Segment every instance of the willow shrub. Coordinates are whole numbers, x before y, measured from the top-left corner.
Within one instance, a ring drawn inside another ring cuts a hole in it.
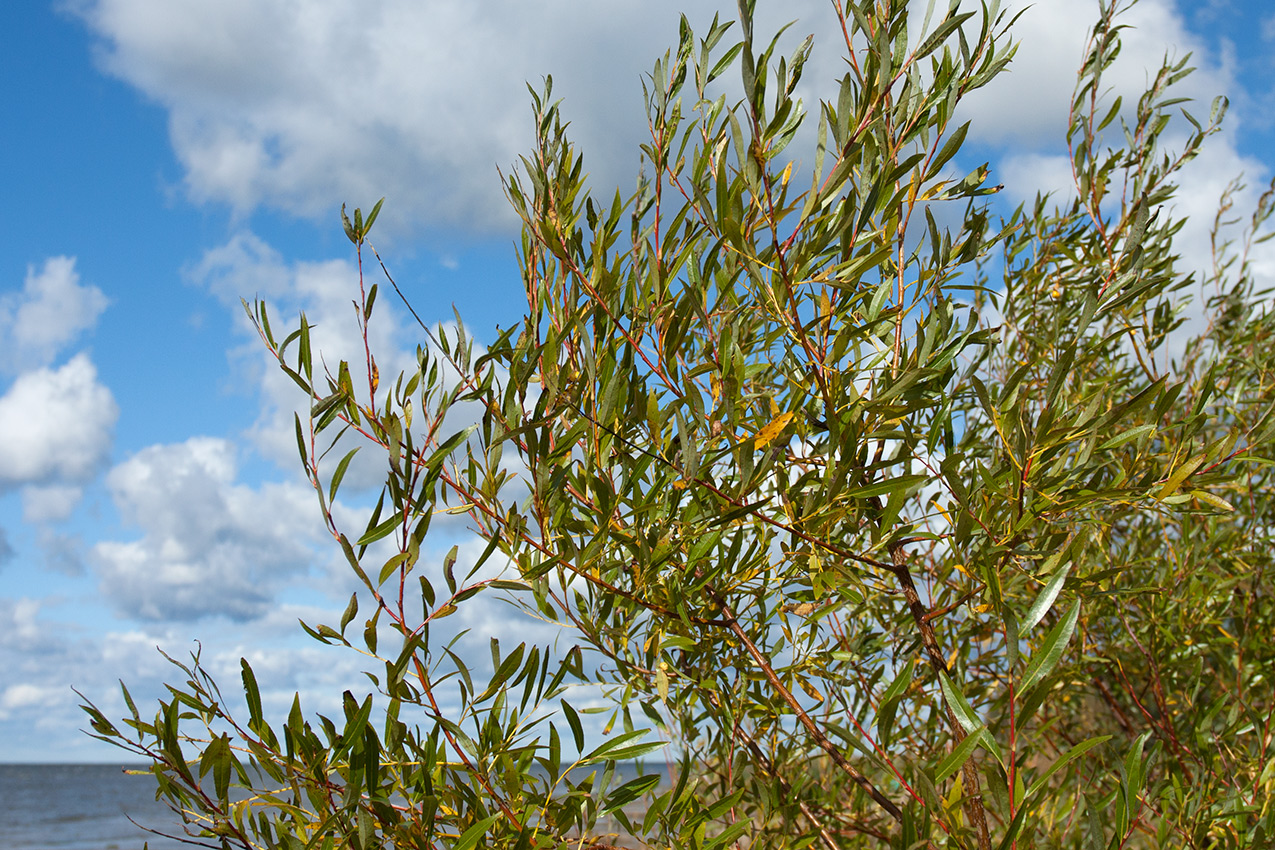
[[[1226,241],[1229,194],[1217,219],[1214,266],[1199,278],[1178,258],[1174,176],[1219,125],[1223,100],[1203,123],[1182,110],[1172,88],[1190,69],[1167,61],[1136,105],[1110,100],[1103,79],[1120,49],[1117,9],[1104,4],[1079,72],[1067,134],[1076,191],[994,215],[987,167],[952,172],[969,125],[953,123],[959,102],[1004,70],[1013,53],[1003,12],[951,10],[917,29],[902,0],[839,5],[846,72],[809,116],[794,95],[812,41],[786,56],[754,34],[748,1],[736,25],[715,22],[701,39],[682,18],[679,43],[644,80],[650,131],[636,194],[595,200],[548,83],[533,96],[536,144],[505,183],[522,225],[520,256],[527,317],[483,350],[459,327],[426,331],[417,371],[382,382],[372,354],[317,375],[306,318],[280,342],[261,303],[246,305],[279,364],[311,399],[309,419],[297,418],[299,452],[331,532],[363,586],[336,625],[306,626],[313,638],[365,652],[376,695],[345,694],[343,716],[307,718],[299,701],[278,725],[265,717],[252,669],[242,665],[246,713],[233,712],[195,656],[152,720],[135,711],[118,726],[88,706],[97,735],[149,759],[161,793],[204,842],[244,848],[598,847],[621,841],[659,847],[1263,847],[1275,836],[1272,749],[1272,318],[1253,282],[1247,254],[1270,212],[1269,193],[1240,237]],[[447,645],[447,616],[494,594],[563,630],[555,645],[493,646],[486,681]],[[385,489],[364,529],[342,529],[330,511],[351,456],[326,457],[325,447],[353,431],[386,460]],[[487,548],[473,564],[427,558],[431,517],[462,513]],[[593,683],[614,701],[617,729],[600,738],[580,716],[580,686]],[[672,778],[617,779],[616,763],[648,756],[672,761]],[[344,223],[361,260],[379,206]],[[378,287],[359,282],[359,321],[365,333]],[[726,72],[738,73],[739,96],[715,95]]]

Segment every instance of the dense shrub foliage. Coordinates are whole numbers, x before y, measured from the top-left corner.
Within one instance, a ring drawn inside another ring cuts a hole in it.
[[[1269,193],[1239,237],[1226,241],[1229,195],[1221,201],[1211,270],[1188,268],[1175,245],[1174,177],[1219,125],[1224,101],[1198,122],[1173,94],[1186,63],[1165,63],[1137,104],[1108,99],[1103,79],[1120,49],[1117,9],[1104,6],[1079,71],[1067,134],[1076,190],[998,215],[987,167],[953,172],[968,127],[953,120],[960,101],[1007,66],[1012,22],[999,12],[952,10],[918,26],[901,0],[848,0],[839,10],[845,74],[809,112],[794,96],[812,41],[786,56],[752,31],[751,8],[697,36],[683,18],[679,42],[645,80],[650,133],[636,194],[594,198],[549,85],[533,96],[536,143],[505,183],[519,217],[527,318],[482,349],[458,326],[423,331],[418,370],[383,381],[372,351],[325,371],[305,321],[280,341],[262,303],[247,305],[266,344],[312,402],[297,424],[299,451],[334,539],[363,585],[338,624],[306,626],[315,639],[364,651],[376,694],[345,694],[344,716],[266,718],[252,669],[242,666],[246,712],[233,710],[195,657],[157,714],[114,723],[88,705],[95,733],[151,760],[160,791],[205,845],[249,848],[692,847],[1262,847],[1275,840],[1272,665],[1273,321],[1247,260],[1270,211]],[[491,668],[474,669],[448,645],[449,614],[494,595],[562,629],[554,645],[492,646]],[[354,437],[385,458],[385,488],[364,529],[342,529],[332,514]],[[430,557],[430,521],[437,513],[463,514],[487,548],[474,563]],[[600,686],[614,708],[607,736],[580,711]],[[379,207],[344,221],[361,263]],[[622,782],[615,764],[644,756],[672,770]],[[365,336],[378,288],[357,281],[358,319]]]

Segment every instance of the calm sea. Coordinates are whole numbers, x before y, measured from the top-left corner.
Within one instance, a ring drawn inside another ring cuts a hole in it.
[[[129,817],[143,825],[172,834],[182,833],[174,815],[155,799],[155,784],[149,775],[128,775],[120,765],[0,765],[0,850],[141,850],[145,841],[152,850],[173,850],[190,846],[149,834],[129,821]],[[620,774],[626,779],[638,775],[635,765],[620,765]]]
[[[141,850],[145,841],[152,850],[175,850],[185,845],[146,833],[129,821],[128,815],[141,824],[176,834],[181,830],[171,828],[176,817],[161,803],[156,802],[154,781],[148,776],[127,775],[119,765],[0,765],[0,847],[4,850]]]

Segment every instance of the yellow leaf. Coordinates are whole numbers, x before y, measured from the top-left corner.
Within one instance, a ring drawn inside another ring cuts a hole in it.
[[[756,448],[763,448],[773,442],[793,419],[795,414],[790,411],[780,414],[758,432],[754,438]]]
[[[805,692],[805,693],[818,702],[822,702],[824,698],[820,692],[812,685],[803,678],[797,680],[799,685]]]
[[[963,793],[963,778],[962,773],[958,772],[946,798],[945,802],[948,808],[953,808],[961,797]]]

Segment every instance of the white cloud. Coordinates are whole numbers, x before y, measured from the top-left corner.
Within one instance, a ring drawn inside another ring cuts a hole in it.
[[[512,223],[495,168],[508,169],[531,142],[530,107],[525,85],[551,75],[597,188],[631,187],[638,163],[637,144],[647,136],[639,79],[677,38],[678,5],[669,0],[584,4],[560,0],[530,5],[507,0],[478,4],[457,0],[388,0],[370,8],[342,0],[312,0],[299,9],[287,0],[208,0],[158,7],[148,0],[76,0],[74,7],[99,38],[103,66],[169,110],[171,138],[193,200],[226,203],[243,213],[263,204],[305,216],[332,216],[342,200],[365,208],[381,195],[389,195],[381,232],[435,225],[488,229]],[[1044,0],[1029,7],[1013,31],[1022,46],[1009,72],[970,100],[963,117],[975,119],[971,139],[1000,143],[1056,144],[1061,138],[1086,35],[1097,15],[1097,1]],[[1125,14],[1124,55],[1105,83],[1135,100],[1164,54],[1208,56],[1169,0],[1143,0]],[[826,2],[796,0],[786,4],[762,4],[756,29],[760,36],[795,18],[787,44],[813,32],[817,43],[799,93],[833,98],[843,67],[840,31]],[[1216,61],[1187,84],[1190,93],[1208,100],[1230,79]],[[701,3],[688,17],[701,35],[715,10],[733,19],[735,3]],[[919,20],[925,3],[912,3]]]
[[[85,481],[99,469],[111,448],[111,432],[118,416],[118,408],[109,389],[97,381],[96,369],[86,355],[78,354],[57,370],[42,368],[20,375],[0,400],[0,489],[21,485]]]
[[[113,428],[119,412],[110,390],[98,382],[96,368],[85,353],[77,354],[56,370],[50,367],[63,349],[83,332],[93,327],[109,301],[96,286],[81,285],[74,258],[61,256],[47,259],[40,269],[29,265],[23,288],[0,295],[0,370],[19,375],[0,398],[0,491],[21,486],[24,519],[30,523],[66,520],[79,502],[83,485],[101,469],[111,448]],[[0,556],[11,550],[0,545]]]
[[[23,519],[29,523],[43,523],[63,520],[69,517],[83,495],[83,487],[64,484],[51,484],[43,486],[32,485],[24,488],[22,493]]]
[[[29,265],[22,291],[0,295],[0,367],[11,372],[50,364],[65,345],[93,326],[108,303],[106,296],[95,286],[82,286],[75,268],[76,258],[61,256],[47,259],[39,271]]]
[[[531,138],[529,103],[524,82],[552,74],[584,141],[634,137],[644,127],[638,78],[676,37],[677,9],[673,2],[584,4],[561,0],[531,5],[510,0],[479,4],[458,0],[391,0],[371,7],[342,0],[313,0],[300,9],[286,0],[216,0],[157,6],[147,0],[83,0],[75,6],[101,40],[104,66],[170,110],[171,136],[193,198],[228,203],[242,211],[263,203],[304,215],[331,214],[342,200],[365,206],[389,192],[394,215],[436,223],[486,226],[510,221],[495,171],[512,163]],[[616,146],[588,144],[591,153]],[[635,148],[623,159],[636,165]]]
[[[22,683],[7,686],[0,694],[0,717],[5,717],[12,709],[31,707],[49,707],[66,699],[65,689]]]
[[[1053,201],[1063,207],[1077,195],[1070,160],[1066,155],[1050,155],[1035,153],[1012,153],[1001,159],[996,178],[1005,185],[1005,200],[1012,204],[1029,201],[1034,198],[1037,192],[1051,194]]]
[[[18,599],[0,599],[0,623],[4,626],[0,631],[0,646],[18,649],[29,649],[39,640],[41,633],[36,621],[41,606],[37,600],[29,598]]]
[[[992,143],[1054,148],[1064,144],[1069,110],[1088,35],[1099,13],[1096,0],[1051,0],[1047,2],[1007,4],[1011,11],[1027,7],[1010,32],[1020,47],[1008,70],[985,87],[973,93],[961,107],[961,120],[972,120],[970,138]],[[1121,95],[1128,114],[1165,58],[1176,60],[1193,53],[1191,64],[1199,69],[1177,87],[1179,95],[1197,99],[1193,112],[1200,121],[1207,118],[1210,101],[1233,86],[1231,67],[1212,55],[1203,41],[1186,27],[1172,0],[1142,0],[1120,16],[1122,49],[1119,58],[1103,77],[1101,93],[1110,101]],[[1119,140],[1119,126],[1109,128],[1114,141]]]
[[[262,615],[285,580],[305,573],[315,557],[314,544],[322,538],[322,526],[312,494],[300,484],[266,484],[257,489],[236,483],[237,468],[235,447],[223,439],[196,437],[179,444],[149,446],[112,470],[106,481],[123,522],[142,528],[142,538],[131,542],[98,542],[92,550],[103,593],[123,614],[143,620],[184,620],[219,614],[240,621]]]

